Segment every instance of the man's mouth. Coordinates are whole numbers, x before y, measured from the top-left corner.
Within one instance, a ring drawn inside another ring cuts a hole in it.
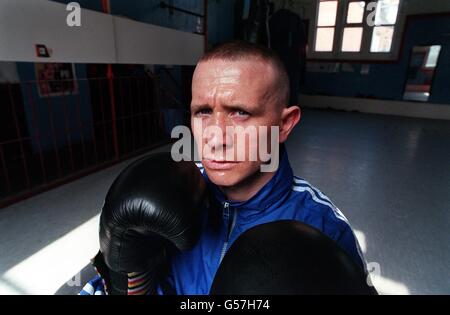
[[[237,161],[232,161],[220,160],[204,159],[203,161],[203,165],[207,168],[213,170],[226,170],[230,169],[234,167],[241,162]]]

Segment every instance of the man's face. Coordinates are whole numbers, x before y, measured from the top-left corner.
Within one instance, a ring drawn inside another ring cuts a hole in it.
[[[274,83],[275,73],[271,66],[265,62],[256,60],[237,61],[212,60],[198,64],[193,77],[192,88],[191,117],[192,128],[198,148],[202,153],[202,161],[209,178],[217,185],[227,187],[236,185],[260,171],[260,167],[262,163],[259,153],[260,140],[267,136],[266,146],[270,154],[270,126],[279,126],[283,108],[277,102],[274,91]],[[243,142],[237,140],[236,134],[232,135],[226,133],[228,127],[256,128],[256,134],[248,133]],[[267,131],[263,136],[260,131],[260,126],[267,126]],[[208,130],[222,130],[220,135],[215,132],[208,132]],[[245,158],[237,157],[245,149]],[[201,126],[196,125],[201,121]]]

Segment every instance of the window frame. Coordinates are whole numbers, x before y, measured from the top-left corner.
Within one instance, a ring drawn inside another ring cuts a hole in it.
[[[335,31],[333,45],[333,51],[327,52],[315,51],[318,18],[320,2],[334,0],[318,0],[316,4],[315,11],[313,18],[313,27],[310,27],[309,34],[309,48],[307,54],[307,59],[330,61],[328,60],[345,61],[357,61],[361,60],[374,61],[391,61],[397,59],[401,43],[400,36],[403,31],[406,16],[403,13],[403,7],[406,1],[400,0],[397,16],[392,39],[392,43],[390,52],[371,52],[370,50],[373,33],[375,26],[370,26],[366,23],[368,15],[375,11],[367,11],[367,5],[372,2],[378,2],[378,0],[338,0],[338,5],[336,15]],[[363,32],[361,44],[361,48],[359,52],[345,52],[341,51],[343,40],[344,27],[361,27],[361,24],[352,23],[347,25],[347,18],[349,3],[354,2],[359,2],[361,1],[367,2],[364,10],[362,28],[363,26]]]

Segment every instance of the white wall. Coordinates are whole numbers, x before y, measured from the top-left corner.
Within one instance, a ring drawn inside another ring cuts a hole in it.
[[[65,23],[68,12],[65,5],[45,0],[0,0],[0,61],[56,62],[101,63],[112,63],[116,60],[114,45],[113,20],[111,16],[87,10],[82,10],[82,27],[70,27]],[[53,51],[51,58],[37,58],[35,50],[35,44],[44,44]]]
[[[189,65],[195,64],[203,53],[204,47],[204,37],[200,35],[142,23],[119,17],[114,17],[114,21],[116,46],[116,53],[117,63],[156,64],[166,64]]]
[[[67,14],[66,5],[46,0],[0,0],[0,61],[49,62],[94,63],[170,64],[179,65],[195,64],[203,52],[203,36],[199,35],[156,26],[85,9],[81,9],[81,27],[69,27],[66,22]],[[44,44],[53,51],[50,58],[36,57],[35,44]]]

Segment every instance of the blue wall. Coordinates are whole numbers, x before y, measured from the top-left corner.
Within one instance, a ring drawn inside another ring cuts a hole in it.
[[[51,0],[51,1],[67,4],[71,2],[77,2],[83,8],[97,11],[102,12],[101,0]]]
[[[219,43],[225,42],[233,39],[234,33],[234,5],[237,0],[209,0],[208,3],[208,41],[211,47]]]
[[[168,9],[162,9],[160,6],[160,0],[110,0],[112,14],[118,16],[125,16],[138,21],[165,27],[172,28],[188,32],[196,32],[197,26],[197,17],[176,11],[174,11],[171,15]],[[174,0],[170,2],[174,6],[197,13],[202,14],[204,9],[202,0],[198,0],[194,1],[190,0]],[[169,1],[167,0],[164,2],[169,3]]]
[[[403,100],[403,91],[407,73],[409,60],[412,48],[416,45],[442,45],[441,53],[429,102],[436,103],[450,104],[450,92],[448,78],[450,78],[450,37],[444,35],[450,33],[450,16],[433,17],[413,19],[406,30],[403,50],[398,63],[380,64],[375,63],[369,64],[370,72],[366,75],[361,75],[361,63],[351,63],[354,72],[321,73],[317,72],[307,72],[305,82],[301,89],[303,93],[355,97],[364,97],[395,100]]]
[[[57,146],[61,146],[67,143],[67,137],[65,133],[65,125],[64,104],[67,108],[68,128],[73,129],[70,135],[71,141],[74,143],[81,141],[82,135],[86,139],[90,138],[92,131],[91,125],[92,121],[92,113],[91,113],[89,88],[87,80],[78,81],[78,91],[75,95],[44,97],[39,96],[36,82],[35,67],[35,63],[21,62],[17,62],[17,69],[21,83],[24,106],[25,113],[32,141],[33,150],[38,151],[36,136],[39,129],[41,147],[42,151],[53,150],[53,140],[51,130],[49,103],[52,111]],[[86,78],[86,66],[82,64],[75,64],[75,70],[76,78]],[[79,106],[81,120],[86,125],[83,129],[83,134],[78,125],[78,117],[77,106]],[[36,118],[38,129],[34,128],[33,115],[33,110],[35,110]]]

